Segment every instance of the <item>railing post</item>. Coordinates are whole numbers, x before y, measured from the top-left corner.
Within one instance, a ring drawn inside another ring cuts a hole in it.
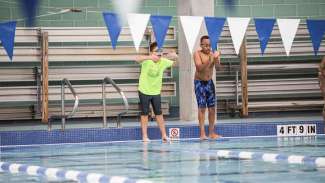
[[[42,32],[41,35],[41,56],[42,78],[42,118],[42,122],[47,123],[48,121],[48,98],[48,32]]]
[[[106,85],[105,78],[102,84],[102,94],[103,110],[103,128],[107,128],[107,121],[106,106]]]
[[[126,97],[124,93],[123,92],[111,78],[107,77],[106,76],[103,80],[102,86],[103,108],[103,124],[104,128],[107,127],[107,123],[106,104],[106,83],[110,83],[116,90],[121,96],[123,100],[125,109],[125,111],[118,114],[117,119],[117,127],[120,127],[120,119],[123,114],[127,114],[129,109],[129,105]]]
[[[248,87],[247,68],[247,58],[246,41],[246,37],[244,37],[240,50],[240,60],[241,78],[241,88],[242,98],[241,103],[242,101],[241,113],[242,117],[248,117]]]
[[[72,86],[72,85],[68,79],[65,78],[61,80],[61,115],[55,116],[51,116],[48,125],[48,129],[51,130],[51,120],[56,119],[60,119],[61,117],[61,128],[64,132],[65,128],[65,124],[66,120],[67,119],[71,117],[77,112],[79,104],[79,98],[76,92]],[[65,112],[65,85],[68,85],[69,88],[74,97],[75,101],[74,100],[74,105],[72,111],[66,115]]]
[[[62,122],[61,126],[62,130],[65,130],[65,82],[66,81],[62,80],[61,87],[61,118]]]

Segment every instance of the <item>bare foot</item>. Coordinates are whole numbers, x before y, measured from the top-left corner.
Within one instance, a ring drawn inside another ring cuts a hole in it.
[[[167,137],[163,137],[162,140],[163,143],[167,143],[169,140],[169,138]]]
[[[150,142],[150,139],[146,137],[147,138],[143,138],[142,141],[145,142]]]
[[[201,136],[200,135],[200,140],[208,140],[208,137],[205,135]]]
[[[222,136],[215,133],[211,133],[213,134],[209,134],[209,138],[214,139],[216,139],[222,137]]]

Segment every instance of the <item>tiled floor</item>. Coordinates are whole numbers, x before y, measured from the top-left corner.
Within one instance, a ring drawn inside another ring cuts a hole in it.
[[[303,114],[279,115],[270,116],[270,115],[266,116],[262,116],[251,118],[239,118],[223,119],[217,120],[217,124],[220,123],[236,123],[247,122],[245,123],[254,122],[277,122],[300,121],[318,121],[322,120],[321,115],[316,113],[307,113]],[[16,121],[12,122],[0,123],[0,131],[9,131],[32,130],[47,130],[47,124],[43,124],[38,121],[28,121],[30,122],[22,121]],[[66,122],[66,129],[77,128],[102,128],[103,126],[101,119],[93,119],[71,120],[68,119]],[[173,125],[194,125],[198,124],[197,121],[190,121],[170,120],[166,120],[166,126]],[[132,119],[122,119],[122,124],[121,122],[122,127],[129,127],[140,126],[137,118]],[[52,129],[61,129],[61,122],[57,121],[52,125]],[[112,120],[108,120],[108,127],[116,127],[116,122]],[[149,126],[155,126],[158,124],[154,121],[149,122]],[[206,120],[206,126],[208,123],[207,118]]]

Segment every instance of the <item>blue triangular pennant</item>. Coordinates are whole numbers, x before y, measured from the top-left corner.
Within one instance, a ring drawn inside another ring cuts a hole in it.
[[[119,23],[119,20],[116,14],[115,13],[103,12],[103,17],[109,33],[109,35],[113,49],[117,48],[116,47],[117,42],[119,35],[121,31],[121,27]]]
[[[170,16],[161,16],[151,15],[150,17],[150,21],[152,25],[154,33],[157,43],[158,49],[161,49],[163,46],[166,34],[172,17]]]
[[[0,23],[0,38],[1,42],[9,57],[11,61],[12,61],[14,45],[14,41],[16,28],[16,21],[12,21],[14,22],[10,22]]]
[[[323,36],[325,31],[325,20],[306,20],[308,29],[309,31],[313,46],[314,50],[314,54],[317,55],[320,45],[322,41]]]
[[[219,40],[219,38],[223,29],[226,18],[209,17],[205,17],[205,22],[208,33],[210,39],[211,47],[213,51],[217,49],[217,45]]]
[[[20,0],[21,2],[21,8],[24,13],[25,16],[27,20],[26,19],[26,24],[29,28],[30,27],[34,25],[34,17],[36,16],[36,12],[39,2],[39,0]]]
[[[269,39],[273,30],[274,25],[276,20],[274,19],[260,19],[256,18],[254,19],[255,23],[256,31],[257,32],[260,43],[261,50],[262,54],[263,55],[267,46]]]

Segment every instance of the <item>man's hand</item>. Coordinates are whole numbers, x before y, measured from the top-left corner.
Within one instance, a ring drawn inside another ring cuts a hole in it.
[[[221,52],[219,51],[215,51],[213,54],[214,59],[215,58],[219,58],[221,54]]]
[[[212,55],[216,63],[217,64],[221,64],[220,61],[221,52],[219,51],[215,51]]]
[[[171,51],[167,53],[166,54],[164,57],[171,60],[175,60],[173,61],[177,60],[178,56],[175,51]]]

